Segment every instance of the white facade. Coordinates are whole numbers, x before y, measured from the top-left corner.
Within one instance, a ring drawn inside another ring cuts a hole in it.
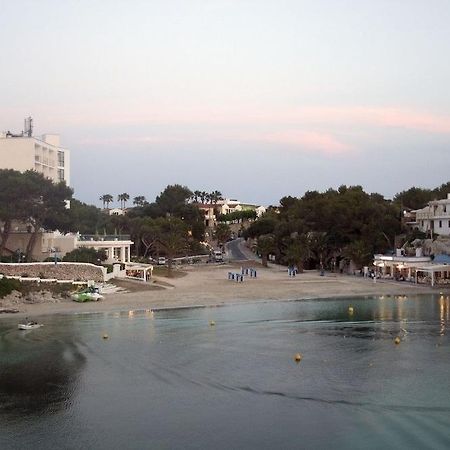
[[[59,135],[53,134],[46,134],[40,137],[26,136],[8,136],[5,134],[0,134],[0,169],[13,169],[22,172],[29,170],[34,170],[40,173],[56,182],[63,181],[69,186],[70,184],[70,150],[60,147],[60,140]]]
[[[428,232],[450,237],[450,194],[448,194],[447,199],[431,201],[425,208],[416,211],[416,221],[420,230],[424,232]]]

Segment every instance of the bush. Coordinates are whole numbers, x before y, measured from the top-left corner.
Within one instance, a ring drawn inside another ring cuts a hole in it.
[[[66,254],[63,259],[64,262],[77,262],[90,263],[99,265],[99,263],[107,259],[105,251],[101,250],[98,251],[92,248],[80,248],[72,251]]]
[[[15,290],[20,291],[21,287],[20,281],[13,279],[2,278],[1,280],[0,278],[0,298],[2,298],[8,295],[13,291]]]

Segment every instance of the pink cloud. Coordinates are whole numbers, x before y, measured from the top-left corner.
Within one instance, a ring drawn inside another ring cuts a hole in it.
[[[333,155],[345,154],[354,151],[352,147],[339,141],[337,138],[332,135],[323,133],[303,131],[288,131],[284,132],[271,133],[261,136],[258,140],[265,142],[284,145],[303,151],[318,151],[326,154]]]

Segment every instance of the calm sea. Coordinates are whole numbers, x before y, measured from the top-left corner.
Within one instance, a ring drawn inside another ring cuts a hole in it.
[[[17,318],[0,320],[0,449],[7,449],[289,449],[308,448],[359,449],[450,448],[450,297],[432,296],[385,297],[315,300],[152,312],[145,311],[41,317],[43,328],[26,332],[17,331]],[[304,358],[298,365],[292,358],[300,351]],[[395,336],[401,336],[400,346],[393,343]],[[107,332],[109,339],[101,338]]]

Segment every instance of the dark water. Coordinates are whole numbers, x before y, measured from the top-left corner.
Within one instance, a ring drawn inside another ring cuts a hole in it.
[[[140,449],[193,448],[220,449],[250,448],[259,449],[335,448],[393,449],[406,448],[450,448],[450,297],[421,296],[302,301],[174,311],[94,314],[42,318],[46,327],[28,332],[17,331],[17,318],[0,321],[0,448]],[[292,358],[298,351],[304,355],[298,366]],[[403,341],[397,347],[392,341],[398,334]],[[348,313],[348,305],[355,307],[353,316]],[[101,339],[108,332],[109,340]]]

